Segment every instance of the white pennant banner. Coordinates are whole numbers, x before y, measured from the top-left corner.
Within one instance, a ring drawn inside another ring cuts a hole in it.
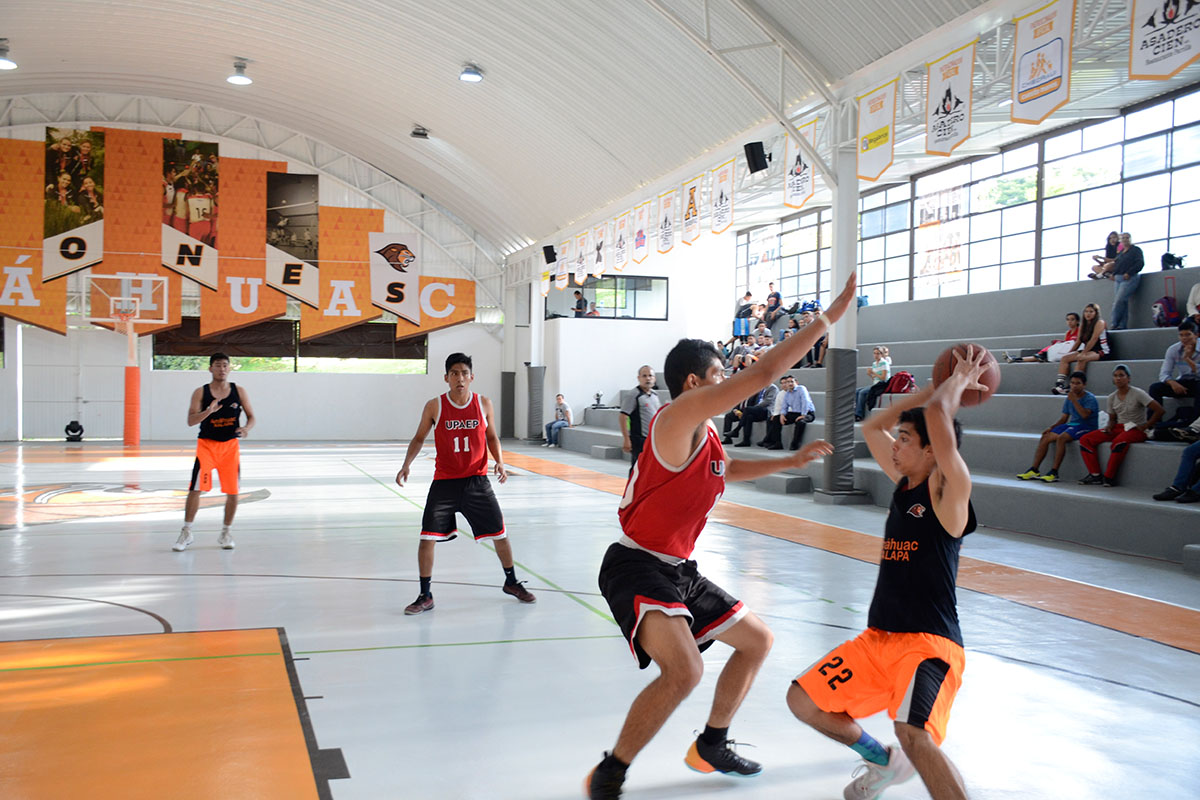
[[[629,265],[631,248],[631,238],[630,223],[631,213],[627,211],[615,218],[614,225],[614,260],[613,267],[615,271],[622,271]]]
[[[976,41],[972,42],[927,65],[926,142],[926,154],[947,156],[970,137],[972,109],[972,83]]]
[[[871,181],[877,180],[892,165],[894,154],[895,99],[898,78],[858,98],[858,130],[857,177]]]
[[[683,184],[683,202],[684,206],[683,221],[683,235],[682,240],[684,244],[690,245],[700,237],[701,229],[701,219],[703,175],[699,175]]]
[[[664,254],[673,250],[675,234],[675,216],[678,194],[673,188],[671,191],[661,194],[659,198],[657,221],[657,253]]]
[[[608,245],[607,236],[608,224],[604,222],[594,228],[592,234],[592,245],[589,252],[589,256],[592,262],[591,267],[591,274],[597,277],[602,276],[607,268],[607,261]]]
[[[812,197],[815,192],[812,167],[800,146],[789,134],[785,134],[785,164],[786,168],[784,188],[784,205],[790,208],[799,209]],[[815,150],[816,119],[798,128],[798,132]]]
[[[581,287],[584,285],[588,275],[588,248],[590,232],[586,230],[577,235],[575,241],[574,262],[574,275],[576,284]]]
[[[555,265],[555,288],[560,291],[564,289],[568,286],[571,267],[571,240],[568,239],[560,243],[557,252],[557,257]]]
[[[712,177],[711,210],[711,234],[720,234],[724,232],[733,224],[733,203],[734,175],[736,164],[736,159],[732,159],[711,170]]]
[[[1027,14],[1014,19],[1016,30],[1014,54],[1011,117],[1012,121],[1037,125],[1069,101],[1073,34],[1075,14],[1075,0],[1055,0]]]
[[[1200,58],[1200,4],[1194,0],[1133,0],[1132,6],[1129,75],[1131,79],[1164,80],[1171,78]]]
[[[649,254],[648,225],[649,219],[650,201],[648,200],[634,208],[634,229],[633,260],[637,265],[645,261]]]

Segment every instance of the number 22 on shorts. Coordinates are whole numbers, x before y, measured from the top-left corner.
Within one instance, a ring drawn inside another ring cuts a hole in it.
[[[844,668],[837,672],[830,674],[830,670],[836,670],[843,665],[844,661],[842,657],[838,656],[834,656],[831,660],[823,664],[818,668],[821,675],[827,677],[827,682],[831,689],[836,691],[839,683],[844,683],[850,679],[853,675],[852,671],[848,668]]]

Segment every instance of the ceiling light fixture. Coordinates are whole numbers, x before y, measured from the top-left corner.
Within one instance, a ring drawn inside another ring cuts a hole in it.
[[[247,67],[247,60],[239,59],[234,61],[234,73],[230,75],[226,78],[227,82],[234,85],[243,86],[252,84],[253,80],[244,73]]]
[[[422,139],[429,139],[429,131],[423,126],[419,124],[415,124],[410,134],[411,138]]]
[[[17,63],[8,57],[9,49],[7,38],[0,38],[0,70],[13,70],[18,68]]]
[[[472,63],[468,63],[463,66],[459,81],[476,83],[483,80],[483,72],[478,66]]]

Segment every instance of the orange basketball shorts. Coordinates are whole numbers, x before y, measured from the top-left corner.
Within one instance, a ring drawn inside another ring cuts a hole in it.
[[[222,492],[227,495],[237,495],[240,473],[240,459],[239,440],[235,438],[227,441],[221,441],[206,439],[198,439],[196,457],[188,490],[206,492],[212,489],[212,470],[217,470]]]
[[[856,719],[867,717],[886,709],[890,718],[927,730],[938,745],[944,740],[951,707],[962,678],[965,662],[964,649],[950,639],[927,633],[895,633],[869,628],[856,638],[843,643],[823,657],[794,680],[821,710],[835,713],[843,712]]]

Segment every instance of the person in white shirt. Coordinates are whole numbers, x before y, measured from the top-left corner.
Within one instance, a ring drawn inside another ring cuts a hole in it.
[[[795,426],[789,450],[798,450],[805,431],[806,423],[815,419],[815,408],[806,387],[798,384],[793,376],[785,375],[781,380],[782,391],[777,394],[772,416],[767,420],[767,432],[764,440],[758,444],[770,450],[782,450],[782,426],[790,424]]]
[[[1106,427],[1084,435],[1079,441],[1081,453],[1089,474],[1078,482],[1083,485],[1102,485],[1106,487],[1117,486],[1116,474],[1131,444],[1146,441],[1147,437],[1146,431],[1160,421],[1164,412],[1163,407],[1142,389],[1131,386],[1128,368],[1121,363],[1114,368],[1112,380],[1116,390],[1107,397],[1108,423]],[[1105,442],[1112,442],[1107,469],[1102,472],[1098,453],[1099,445]]]
[[[556,394],[555,419],[545,426],[546,434],[546,442],[542,445],[548,447],[559,445],[559,433],[562,428],[573,426],[573,411],[562,394]]]

